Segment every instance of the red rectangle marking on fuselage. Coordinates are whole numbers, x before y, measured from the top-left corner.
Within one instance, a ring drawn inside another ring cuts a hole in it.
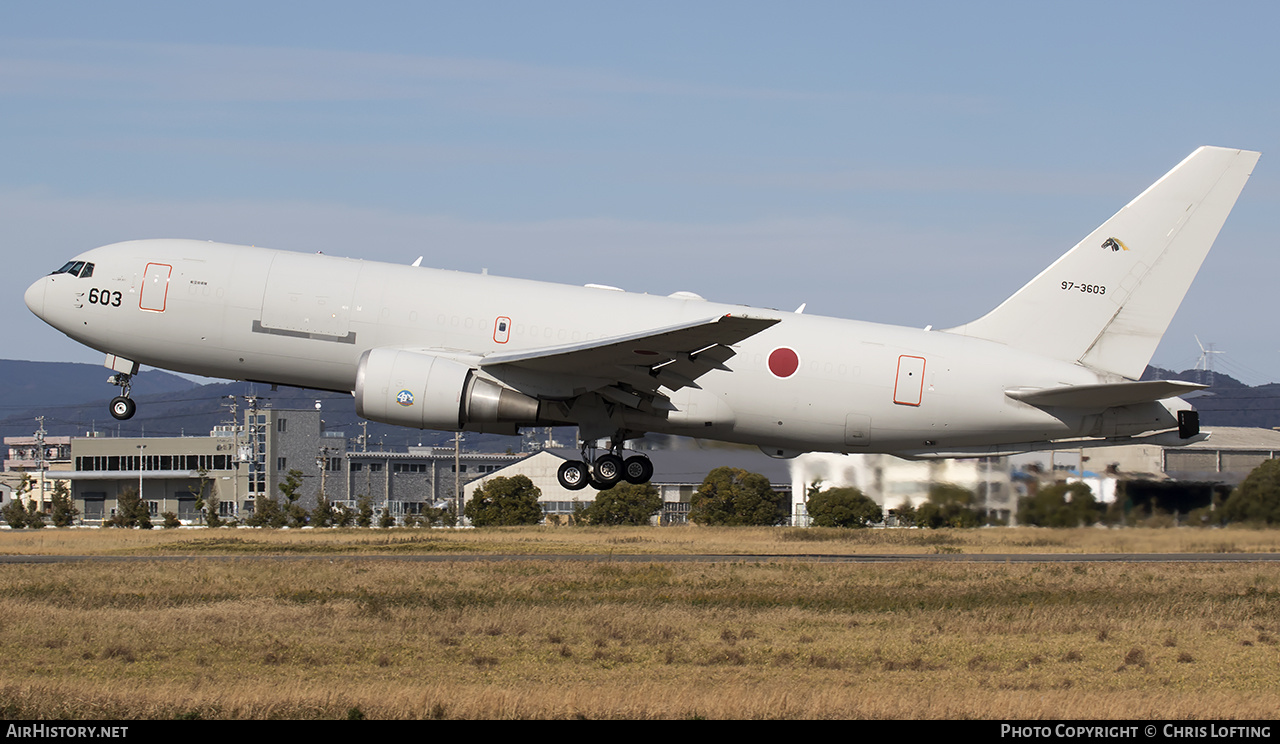
[[[140,309],[156,312],[164,312],[167,305],[167,290],[172,271],[172,265],[153,263],[147,263],[144,273],[144,278],[139,303]]]
[[[900,355],[898,361],[897,375],[894,392],[894,404],[917,406],[921,405],[925,362],[925,358],[907,355]]]

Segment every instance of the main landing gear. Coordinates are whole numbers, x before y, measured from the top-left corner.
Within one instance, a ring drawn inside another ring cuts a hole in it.
[[[121,387],[121,395],[113,398],[110,404],[110,413],[116,420],[127,420],[132,418],[136,411],[136,404],[130,397],[132,375],[125,373],[119,373],[109,377],[107,382]]]
[[[595,458],[593,464],[588,454],[589,449],[585,444],[582,449],[582,459],[577,461],[567,461],[560,466],[557,474],[559,485],[568,490],[581,490],[589,485],[597,490],[607,490],[622,481],[634,484],[648,483],[653,474],[653,466],[649,458],[643,455],[634,455],[624,460],[621,456],[621,442],[610,446],[610,451]]]

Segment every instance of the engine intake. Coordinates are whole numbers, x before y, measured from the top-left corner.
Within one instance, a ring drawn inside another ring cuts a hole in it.
[[[354,393],[357,414],[369,420],[424,429],[458,431],[470,424],[496,424],[534,425],[538,421],[539,401],[476,375],[474,368],[454,360],[414,351],[391,349],[373,349],[363,353],[359,365]]]

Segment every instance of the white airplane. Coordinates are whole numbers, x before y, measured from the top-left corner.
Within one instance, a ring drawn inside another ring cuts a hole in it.
[[[1032,450],[1137,442],[1182,444],[1203,439],[1195,410],[1177,396],[1205,386],[1175,381],[1138,381],[1260,155],[1251,151],[1201,147],[999,306],[979,319],[947,330],[909,328],[713,303],[689,293],[653,297],[596,285],[572,286],[190,240],[134,240],[89,250],[28,288],[24,301],[36,315],[78,342],[103,352],[122,394],[111,402],[112,416],[126,420],[135,413],[129,383],[141,364],[201,375],[352,393],[363,418],[409,427],[513,434],[526,426],[577,425],[583,460],[565,463],[559,481],[569,489],[648,481],[653,467],[643,454],[623,459],[624,442],[650,431],[757,445],[771,456],[786,457],[809,451],[890,453],[908,457],[972,457]],[[607,440],[604,453],[595,458],[597,440]]]

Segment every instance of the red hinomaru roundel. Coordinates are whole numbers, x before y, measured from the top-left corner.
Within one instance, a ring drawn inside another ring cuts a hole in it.
[[[793,375],[798,369],[800,365],[798,354],[792,349],[785,347],[779,347],[771,352],[768,358],[768,368],[773,375],[779,378],[787,378]]]

